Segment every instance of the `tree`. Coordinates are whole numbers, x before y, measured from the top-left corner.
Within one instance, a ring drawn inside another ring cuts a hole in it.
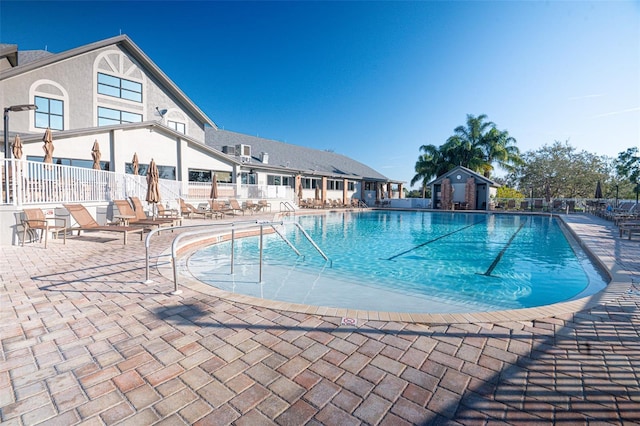
[[[518,182],[518,189],[528,195],[532,190],[535,197],[566,198],[582,197],[587,198],[593,198],[598,179],[610,190],[611,179],[608,169],[606,158],[583,151],[578,152],[568,141],[562,142],[556,141],[551,145],[546,145],[536,151],[527,152],[524,156],[524,164],[516,167],[514,172],[506,179],[510,182]]]
[[[468,113],[467,117],[466,126],[459,126],[454,129],[454,133],[440,148],[433,145],[424,145],[419,148],[422,152],[416,163],[415,168],[416,173],[411,182],[411,186],[420,181],[424,192],[427,184],[431,179],[447,172],[457,166],[462,166],[483,174],[490,179],[495,164],[509,171],[513,171],[518,166],[522,166],[522,160],[514,138],[510,136],[508,132],[497,129],[495,123],[486,121],[487,117],[484,113],[476,117]]]
[[[463,166],[475,171],[482,171],[486,168],[485,154],[483,149],[487,132],[491,129],[496,127],[494,123],[484,121],[487,117],[484,113],[476,117],[468,113],[467,117],[466,126],[459,126],[454,129],[454,135],[450,137],[442,147],[445,157],[454,165],[458,165]]]
[[[443,173],[449,170],[443,160],[442,152],[435,145],[422,145],[419,149],[423,152],[415,163],[415,174],[410,183],[412,187],[415,183],[420,182],[424,198],[426,194],[426,187],[429,181]]]
[[[633,191],[637,198],[640,191],[640,152],[637,147],[633,147],[626,150],[626,151],[619,153],[616,163],[616,171],[621,178],[626,179],[633,185]]]
[[[489,178],[494,169],[493,165],[496,164],[509,172],[515,171],[515,167],[524,165],[519,149],[516,145],[516,140],[506,131],[501,131],[493,127],[487,133],[483,139],[482,148],[485,155],[484,176]]]
[[[461,165],[477,172],[481,172],[485,177],[490,178],[495,164],[509,171],[513,171],[515,166],[522,165],[522,161],[519,150],[516,145],[516,140],[506,131],[498,130],[494,122],[486,121],[488,115],[482,114],[476,117],[470,114],[467,117],[466,126],[459,126],[454,129],[454,135],[450,137],[442,147],[444,159],[453,166]]]
[[[496,197],[499,198],[515,198],[520,199],[525,197],[525,195],[521,192],[513,188],[506,186],[502,186],[497,189],[497,192]]]

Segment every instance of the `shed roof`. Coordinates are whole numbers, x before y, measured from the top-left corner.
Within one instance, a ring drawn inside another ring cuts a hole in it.
[[[438,177],[429,183],[428,186],[441,183],[442,180],[462,171],[463,172],[472,175],[475,179],[487,184],[492,187],[500,187],[501,185],[494,181],[472,170],[462,166],[457,166],[452,169]]]

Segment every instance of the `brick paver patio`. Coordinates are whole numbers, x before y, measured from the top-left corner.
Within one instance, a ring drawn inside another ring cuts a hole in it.
[[[153,284],[144,284],[144,243],[132,240],[124,247],[120,238],[96,234],[68,238],[66,245],[53,239],[46,250],[38,242],[21,247],[1,247],[1,299],[0,420],[7,425],[51,424],[55,425],[92,424],[300,425],[513,424],[640,424],[640,283],[640,241],[620,239],[612,224],[590,216],[573,215],[568,218],[571,227],[626,287],[616,299],[583,311],[522,321],[424,324],[407,322],[360,320],[356,326],[343,326],[339,317],[287,312],[224,300],[185,286],[181,295],[170,295],[174,283],[152,269]],[[166,231],[153,239],[153,256],[165,251],[175,234]]]

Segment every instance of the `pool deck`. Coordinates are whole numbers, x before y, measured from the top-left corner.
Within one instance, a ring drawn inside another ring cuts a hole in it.
[[[164,424],[313,425],[502,424],[640,424],[640,239],[620,239],[613,224],[596,217],[578,214],[565,217],[566,223],[615,278],[613,286],[578,303],[553,305],[531,312],[511,311],[456,317],[359,316],[355,325],[341,325],[342,317],[351,317],[351,312],[295,312],[278,303],[260,306],[220,297],[185,279],[181,295],[172,295],[173,282],[155,267],[151,269],[152,284],[144,284],[144,244],[133,238],[123,247],[121,237],[96,233],[49,242],[47,250],[39,243],[1,248],[0,337],[0,422],[9,425],[53,424],[58,425]],[[164,232],[152,239],[152,256],[166,267],[165,253],[176,233]],[[188,223],[205,223],[200,218]]]

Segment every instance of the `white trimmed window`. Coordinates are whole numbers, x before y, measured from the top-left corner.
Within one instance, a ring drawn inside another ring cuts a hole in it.
[[[142,103],[142,84],[134,81],[125,79],[102,73],[98,73],[98,93],[101,94]]]
[[[186,128],[185,123],[168,120],[167,122],[167,126],[172,129],[183,134],[186,134]]]
[[[64,102],[61,100],[49,98],[41,96],[34,96],[34,102],[37,107],[35,111],[35,128],[50,128],[53,130],[64,130]]]
[[[98,126],[115,125],[115,124],[130,123],[142,122],[142,115],[125,111],[102,107],[98,107]]]

